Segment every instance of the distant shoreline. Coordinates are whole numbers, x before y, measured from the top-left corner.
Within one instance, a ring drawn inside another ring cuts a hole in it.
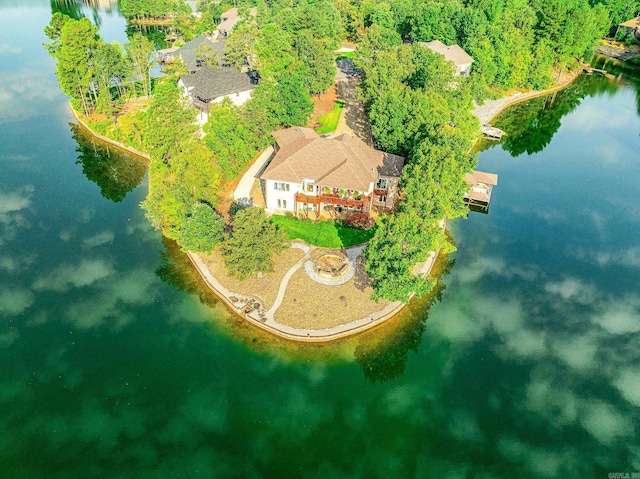
[[[504,111],[508,108],[516,104],[541,96],[547,95],[564,89],[572,84],[583,72],[581,68],[579,68],[570,73],[569,77],[554,86],[547,89],[538,91],[518,92],[510,95],[506,95],[496,100],[487,100],[482,105],[476,106],[472,112],[480,121],[481,125],[489,124],[491,122]]]

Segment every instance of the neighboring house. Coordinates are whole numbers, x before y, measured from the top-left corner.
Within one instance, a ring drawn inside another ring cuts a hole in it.
[[[615,37],[617,38],[618,34],[621,29],[626,29],[627,33],[633,34],[636,39],[637,39],[640,33],[640,16],[635,18],[619,24]]]
[[[226,38],[228,34],[232,31],[236,24],[242,20],[242,17],[238,16],[238,8],[231,8],[221,14],[221,23],[217,26],[216,30],[219,37]],[[254,17],[257,15],[257,7],[250,8],[250,15]]]
[[[224,50],[225,41],[215,41],[215,39],[205,34],[201,34],[181,47],[175,49],[175,47],[158,51],[157,54],[158,61],[165,63],[172,63],[178,58],[182,60],[190,73],[194,73],[201,67],[201,63],[196,55],[196,51],[202,44],[206,44],[212,47],[218,52],[219,60],[219,65],[223,66]]]
[[[464,51],[461,47],[456,44],[448,46],[437,40],[429,42],[420,42],[420,45],[424,46],[436,53],[443,55],[447,61],[453,62],[455,69],[455,76],[469,76],[471,68],[471,65],[474,59]]]
[[[274,156],[260,178],[265,197],[267,211],[273,213],[303,213],[315,212],[316,218],[346,211],[359,211],[370,214],[371,208],[392,209],[397,198],[398,182],[404,163],[404,158],[373,149],[359,139],[343,134],[334,138],[321,137],[311,128],[294,127],[275,132]]]
[[[201,12],[198,7],[199,1],[195,0],[185,0],[185,4],[190,7],[192,16],[198,19],[201,18]]]
[[[199,110],[198,121],[201,125],[207,122],[211,103],[221,103],[225,98],[229,98],[234,105],[241,105],[250,99],[253,90],[257,82],[257,76],[253,73],[237,72],[233,67],[225,67],[213,68],[205,66],[194,73],[181,77],[178,82],[178,86],[182,89],[185,96],[189,98],[190,104]]]

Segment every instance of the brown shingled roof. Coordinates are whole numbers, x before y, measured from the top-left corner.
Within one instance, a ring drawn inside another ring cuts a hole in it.
[[[277,139],[278,151],[262,175],[261,179],[299,183],[305,180],[312,180],[324,186],[362,191],[368,191],[371,182],[376,182],[379,176],[399,177],[404,163],[404,158],[373,149],[360,140],[344,134],[334,138],[319,137],[313,130],[298,127],[278,131],[273,134]]]

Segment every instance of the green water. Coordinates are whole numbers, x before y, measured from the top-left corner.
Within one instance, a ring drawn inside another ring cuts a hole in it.
[[[496,124],[510,133],[503,146],[492,144],[480,156],[480,169],[500,174],[489,215],[474,214],[451,225],[459,251],[441,264],[442,282],[435,296],[412,303],[405,313],[378,331],[331,346],[295,346],[274,339],[245,325],[207,294],[176,247],[150,228],[139,206],[147,190],[143,164],[92,142],[73,126],[66,97],[58,91],[53,62],[41,46],[52,9],[47,1],[0,2],[0,478],[254,477],[357,478],[607,477],[608,472],[640,472],[640,187],[639,85],[623,74],[616,80],[587,77],[566,92],[513,109]],[[110,40],[126,38],[124,21],[116,11],[84,9],[88,17],[99,16],[102,34]]]

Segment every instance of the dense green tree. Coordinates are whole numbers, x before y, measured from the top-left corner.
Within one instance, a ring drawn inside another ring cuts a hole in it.
[[[408,302],[412,292],[419,296],[430,291],[434,284],[429,278],[419,274],[414,274],[414,269],[417,263],[426,261],[430,252],[435,250],[443,241],[443,232],[435,220],[424,219],[413,213],[399,213],[380,216],[376,223],[377,228],[364,253],[366,261],[365,266],[366,272],[373,278],[374,299],[386,299],[392,301]]]
[[[97,49],[95,57],[95,66],[94,85],[97,79],[99,94],[97,109],[99,113],[118,113],[120,100],[124,92],[123,90],[122,79],[127,76],[128,65],[125,59],[124,53],[120,44],[116,42],[108,43],[100,42]],[[113,93],[114,88],[117,90]]]
[[[464,138],[457,138],[450,133],[441,131],[436,143],[430,140],[423,141],[412,155],[411,160],[402,173],[401,183],[403,188],[403,200],[400,206],[402,211],[412,212],[423,218],[430,218],[437,220],[444,218],[453,218],[466,215],[467,210],[463,201],[463,197],[469,186],[464,179],[464,175],[470,172],[475,165],[475,157],[468,153],[468,145]]]
[[[56,65],[56,73],[60,87],[71,99],[75,108],[80,109],[87,115],[93,110],[95,99],[95,86],[90,83],[95,73],[95,55],[97,51],[100,39],[97,33],[97,28],[87,19],[62,21],[58,18],[56,22],[62,25],[60,33],[58,46],[51,50],[57,60]]]
[[[207,66],[213,68],[218,68],[220,59],[218,53],[216,49],[207,43],[203,43],[197,47],[195,51],[196,58],[201,66]]]
[[[66,23],[73,20],[72,18],[59,12],[55,12],[52,16],[48,25],[44,29],[45,34],[50,41],[50,43],[43,45],[51,55],[55,57],[61,45],[61,40],[62,30]]]
[[[415,41],[422,41],[427,42],[436,39],[441,41],[446,44],[455,43],[457,36],[456,30],[457,22],[457,18],[460,14],[463,5],[456,1],[443,2],[445,3],[430,1],[429,2],[417,4],[415,13],[410,17],[410,36]]]
[[[232,232],[226,238],[222,245],[222,255],[229,274],[243,280],[260,273],[265,273],[273,271],[273,265],[272,256],[281,252],[287,247],[284,242],[286,237],[283,231],[279,230],[270,221],[262,208],[252,207],[237,212],[232,224]]]
[[[267,132],[275,128],[306,124],[307,118],[313,110],[313,104],[309,99],[309,93],[304,86],[304,80],[299,73],[290,68],[287,74],[283,74],[279,82],[263,81],[254,91],[253,97],[249,105],[244,109],[251,114],[245,115],[251,124],[255,124],[262,119]],[[259,112],[263,112],[263,119]],[[250,119],[255,117],[255,120]]]
[[[195,124],[196,111],[187,105],[182,96],[180,89],[174,83],[167,82],[158,87],[148,110],[141,116],[144,130],[144,146],[151,156],[161,161],[167,161],[179,150],[180,144],[183,140],[196,136],[198,128]]]
[[[256,58],[256,42],[259,32],[256,22],[246,20],[237,24],[233,31],[229,35],[226,41],[224,49],[224,59],[226,64],[234,66],[240,72],[242,68],[248,61],[249,66],[254,66]]]
[[[264,79],[276,81],[288,72],[289,67],[297,60],[297,53],[293,47],[293,40],[292,36],[277,25],[273,24],[267,24],[261,31],[255,42],[255,47],[257,55],[257,67],[260,72],[261,79]]]
[[[144,95],[147,96],[151,95],[151,76],[150,74],[151,68],[154,64],[154,60],[152,56],[155,47],[153,43],[140,33],[136,33],[129,41],[125,43],[125,49],[130,62],[131,62],[132,70],[135,74],[135,79],[141,82]]]
[[[276,7],[273,23],[280,25],[286,31],[294,36],[298,36],[298,32],[305,31],[311,34],[314,39],[326,41],[328,50],[334,49],[339,45],[342,26],[339,13],[329,0],[311,0],[307,2],[300,2],[296,3],[291,7],[287,6],[281,9]]]
[[[309,30],[298,33],[295,39],[295,45],[301,64],[298,70],[303,80],[305,88],[312,94],[320,93],[326,91],[333,83],[336,70],[334,63],[334,56],[327,43],[314,38]]]
[[[190,213],[183,222],[179,233],[178,242],[184,251],[190,251],[198,253],[210,253],[223,239],[225,226],[223,218],[214,209],[211,205],[201,202],[197,202],[193,204]]]
[[[146,215],[154,227],[161,229],[166,236],[173,239],[179,239],[181,230],[194,204],[198,202],[213,204],[217,202],[220,179],[218,170],[211,159],[211,154],[201,142],[194,138],[188,138],[180,141],[170,158],[164,161],[153,157],[149,170],[149,193],[142,205],[146,211]]]
[[[255,138],[249,126],[243,121],[239,108],[232,105],[228,101],[221,104],[211,104],[208,120],[204,127],[206,145],[212,151],[221,170],[223,178],[228,179],[234,178],[258,152]]]
[[[357,5],[348,0],[334,0],[333,3],[334,8],[338,11],[341,22],[340,22],[342,37],[351,38],[355,38],[358,32],[358,27],[362,25],[362,16],[359,11]]]
[[[387,28],[374,24],[364,30],[363,34],[359,38],[359,43],[354,60],[354,63],[361,68],[371,63],[378,52],[383,51],[394,46],[398,46],[402,44],[402,39],[399,33],[392,29]]]
[[[390,5],[386,3],[376,3],[367,1],[360,6],[363,14],[364,24],[367,28],[373,25],[377,25],[383,28],[390,29],[395,29],[396,25],[395,18]]]

